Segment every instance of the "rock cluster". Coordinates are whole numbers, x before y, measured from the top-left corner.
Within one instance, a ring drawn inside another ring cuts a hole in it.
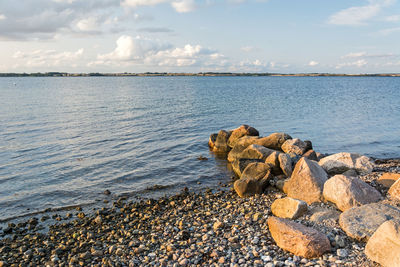
[[[230,132],[240,131],[238,129],[253,129],[251,133],[241,130],[241,134],[232,147],[227,143],[228,149],[218,151],[227,153],[227,159],[232,165],[238,177],[234,184],[234,189],[241,198],[264,193],[269,194],[267,186],[271,185],[283,191],[287,197],[279,198],[272,203],[271,210],[276,217],[269,217],[268,222],[269,230],[273,238],[279,247],[296,255],[308,258],[317,257],[331,251],[331,246],[326,235],[313,228],[294,222],[295,219],[307,217],[309,222],[330,224],[334,225],[338,223],[343,232],[350,238],[364,243],[368,241],[366,255],[371,259],[385,266],[400,266],[400,258],[397,254],[400,250],[400,236],[399,232],[400,218],[400,174],[395,172],[385,172],[379,179],[369,180],[365,177],[376,177],[373,171],[377,167],[373,159],[354,153],[344,152],[326,156],[313,150],[312,141],[303,141],[298,138],[293,138],[285,133],[274,133],[266,137],[259,137],[259,132],[250,126],[244,125]],[[318,204],[331,206],[333,209],[313,211],[312,206]],[[379,247],[383,247],[394,252],[386,255]],[[343,257],[347,254],[346,250],[338,250],[337,254]]]

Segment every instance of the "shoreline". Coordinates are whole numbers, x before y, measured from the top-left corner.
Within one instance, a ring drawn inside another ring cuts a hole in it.
[[[332,251],[317,259],[307,259],[296,256],[277,247],[270,235],[266,221],[271,214],[271,203],[276,199],[285,197],[284,193],[273,187],[268,187],[265,193],[247,198],[239,198],[229,183],[216,190],[206,189],[199,192],[193,192],[189,189],[173,195],[156,199],[143,199],[137,202],[127,201],[124,197],[113,202],[111,207],[102,207],[86,214],[78,209],[66,215],[58,215],[43,221],[31,218],[8,229],[1,229],[0,233],[11,231],[9,235],[0,237],[0,262],[5,266],[22,263],[32,263],[40,265],[61,266],[71,264],[75,266],[84,265],[119,264],[129,266],[145,266],[150,265],[173,266],[217,265],[222,266],[241,266],[245,263],[258,266],[379,266],[368,259],[363,252],[366,243],[350,240],[340,227],[336,221],[314,222],[308,221],[313,212],[321,209],[336,210],[332,203],[318,203],[310,206],[310,211],[295,221],[317,228],[330,237],[333,247]],[[373,173],[360,177],[384,195],[388,192],[374,182],[380,173],[400,169],[400,159],[377,160],[377,166]],[[43,233],[41,227],[46,222],[49,226],[49,233]]]

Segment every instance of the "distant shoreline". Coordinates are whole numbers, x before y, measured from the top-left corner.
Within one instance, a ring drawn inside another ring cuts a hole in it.
[[[56,72],[48,72],[42,73],[0,73],[0,77],[174,77],[178,76],[201,77],[258,77],[262,76],[277,77],[400,77],[400,73],[362,74],[344,74],[322,73],[241,73],[219,72],[211,72],[189,73],[178,73],[156,72],[134,73],[126,73],[128,72],[120,73],[78,73]]]

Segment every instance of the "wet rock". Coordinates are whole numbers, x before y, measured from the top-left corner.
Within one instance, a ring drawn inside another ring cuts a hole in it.
[[[387,173],[383,173],[381,177],[377,180],[378,183],[388,188],[390,188],[400,177],[400,173],[391,173],[385,172]]]
[[[307,212],[307,203],[303,201],[295,199],[288,197],[280,199],[277,199],[272,203],[271,208],[272,213],[276,216],[282,218],[295,219],[301,216],[305,213]]]
[[[356,239],[360,241],[367,241],[381,224],[388,220],[394,219],[400,221],[400,210],[388,204],[376,203],[368,204],[359,207],[355,207],[347,210],[341,214],[339,219],[339,223],[341,227],[346,233],[350,237]]]
[[[214,133],[210,135],[208,143],[208,146],[212,149],[214,148],[216,140],[218,135],[217,133]]]
[[[376,231],[371,237],[368,242],[365,248],[365,252],[368,257],[372,260],[386,267],[400,266],[400,226],[399,222],[397,222],[390,220],[392,221],[387,221],[380,225]]]
[[[291,159],[290,156],[284,153],[280,153],[278,156],[278,160],[279,160],[280,167],[283,173],[288,177],[289,177],[292,175],[293,169],[293,164]]]
[[[241,177],[244,170],[249,164],[259,162],[263,162],[262,160],[258,159],[236,159],[236,160],[232,162],[232,168],[235,173],[240,177]]]
[[[340,210],[344,211],[353,207],[362,205],[370,203],[378,202],[382,197],[380,193],[374,188],[370,186],[357,177],[350,177],[342,175],[336,175],[331,178],[325,182],[323,191],[323,195],[326,200],[331,202],[335,204]]]
[[[240,138],[244,136],[259,136],[259,132],[254,128],[250,126],[246,125],[241,125],[241,126],[233,130],[228,140],[228,145],[232,148],[235,146],[239,139]]]
[[[352,153],[343,152],[339,153],[329,156],[325,157],[318,162],[328,173],[333,174],[340,174],[350,169],[353,169],[360,173],[371,173],[374,167],[374,164],[370,158],[358,154]]]
[[[225,153],[229,152],[230,148],[228,145],[228,141],[230,134],[230,133],[224,130],[220,130],[217,135],[216,140],[213,147],[213,151],[216,152]]]
[[[284,143],[288,140],[293,138],[291,136],[285,133],[272,133],[271,135],[258,139],[256,143],[255,144],[261,145],[268,148],[281,151],[282,150],[281,148],[283,144]]]
[[[326,236],[320,232],[314,229],[292,221],[275,217],[271,217],[267,220],[270,232],[273,238],[279,247],[301,257],[310,258],[320,257],[326,252],[331,250],[330,242]]]
[[[395,199],[400,200],[400,180],[398,180],[390,187],[388,192],[391,197],[391,198]]]
[[[302,200],[310,204],[315,202],[319,202],[323,200],[322,194],[323,186],[327,179],[327,174],[317,163],[306,158],[302,157],[296,165],[291,177],[284,185],[284,192],[286,192],[288,196],[293,198]]]
[[[302,155],[306,152],[307,146],[307,144],[299,139],[297,138],[293,139],[292,139],[285,141],[285,143],[281,147],[284,152],[288,154],[292,154]]]

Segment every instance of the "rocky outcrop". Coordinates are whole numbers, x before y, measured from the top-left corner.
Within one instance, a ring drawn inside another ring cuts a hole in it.
[[[260,159],[264,161],[265,161],[268,156],[274,152],[274,150],[270,149],[267,148],[259,145],[254,144],[249,146],[239,155],[239,158],[252,159]]]
[[[331,178],[325,182],[323,191],[323,195],[326,200],[331,202],[335,204],[340,210],[345,211],[353,207],[358,206],[365,204],[377,202],[382,198],[381,194],[375,189],[356,177],[350,177],[343,175],[336,175]]]
[[[306,158],[302,157],[296,165],[291,177],[285,184],[283,188],[285,193],[290,197],[302,200],[310,204],[315,202],[319,202],[323,200],[322,194],[323,186],[327,179],[327,174],[317,163]]]
[[[277,244],[281,248],[290,252],[298,256],[309,258],[314,258],[319,257],[325,253],[331,250],[331,246],[329,240],[325,235],[318,231],[314,229],[292,221],[275,217],[270,217],[267,222],[268,222],[269,230],[274,240]]]
[[[397,180],[389,189],[388,194],[389,192],[390,197],[395,199],[400,200],[400,180]]]
[[[234,188],[237,193],[240,197],[245,197],[257,194],[261,194],[267,186],[269,181],[272,177],[271,170],[271,165],[265,163],[259,162],[251,163],[244,169],[241,178],[234,183]]]
[[[290,154],[302,155],[306,152],[307,146],[308,145],[304,142],[297,138],[296,139],[292,139],[285,141],[281,148],[285,153]]]
[[[296,219],[306,213],[308,207],[306,202],[288,197],[280,199],[277,199],[272,203],[271,208],[272,213],[276,216],[282,218],[292,219]]]
[[[224,130],[220,130],[218,133],[212,149],[213,149],[214,152],[225,153],[227,153],[230,149],[230,148],[227,143],[230,135],[230,133]],[[211,140],[211,137],[210,138]]]
[[[231,148],[233,148],[241,137],[246,136],[259,136],[259,132],[254,128],[250,126],[246,125],[241,125],[241,126],[233,130],[227,142],[228,146]]]
[[[262,160],[256,159],[235,159],[237,160],[233,161],[231,165],[233,170],[238,176],[239,177],[241,177],[244,170],[250,163],[259,162],[263,162]]]
[[[214,133],[215,134],[211,134],[209,138],[208,145],[210,147],[213,151],[213,149],[215,145],[215,144],[218,134]]]
[[[380,264],[385,267],[389,267],[400,266],[400,222],[391,221],[387,221],[382,224],[378,228],[369,240],[365,248],[365,253],[371,260],[376,262]]]
[[[340,174],[350,169],[353,169],[360,173],[371,173],[374,167],[374,164],[370,158],[358,154],[342,152],[343,153],[338,153],[333,155],[322,158],[319,162],[320,166],[322,166],[328,173],[333,174]]]
[[[400,179],[400,173],[391,173],[385,172],[387,173],[383,173],[381,177],[377,180],[377,182],[385,187],[390,188],[396,181]]]
[[[227,160],[232,163],[235,159],[239,158],[240,154],[249,146],[253,144],[256,144],[259,137],[249,136],[245,136],[241,138],[240,138],[232,149],[228,154]]]
[[[394,219],[400,221],[400,211],[399,209],[389,205],[380,203],[373,203],[371,204],[367,204],[362,206],[349,209],[341,214],[339,219],[339,223],[341,227],[346,233],[350,237],[356,239],[360,241],[367,241],[381,224],[388,220]]]
[[[256,144],[261,145],[268,148],[280,151],[283,150],[281,149],[282,145],[288,140],[293,138],[289,135],[285,133],[273,133],[269,135],[269,136],[261,138],[257,140]]]
[[[271,170],[272,168],[270,164],[268,164],[261,162],[253,162],[255,163],[250,163],[244,170],[242,174],[241,178],[251,178],[255,179],[260,180],[264,179],[264,177],[271,177]]]

